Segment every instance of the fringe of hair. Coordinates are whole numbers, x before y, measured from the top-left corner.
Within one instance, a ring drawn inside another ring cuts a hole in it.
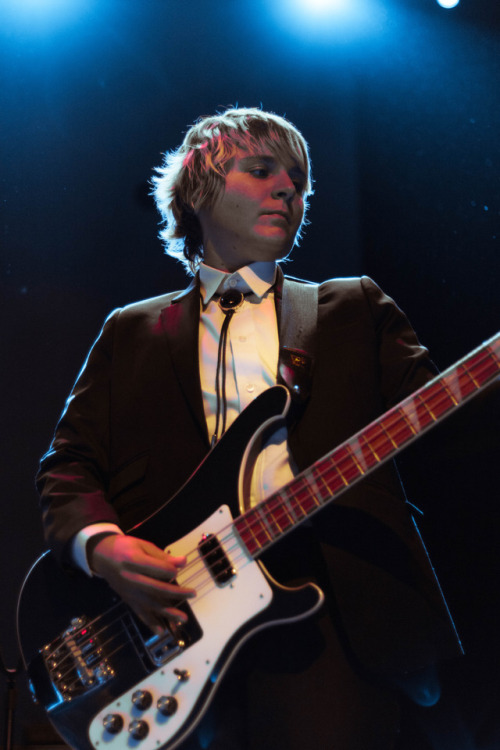
[[[248,151],[267,148],[278,156],[290,154],[302,164],[307,178],[304,194],[304,215],[307,208],[307,197],[313,193],[308,145],[300,132],[286,118],[255,108],[231,108],[220,114],[200,118],[188,131],[180,148],[165,154],[163,164],[155,170],[156,174],[152,178],[152,194],[162,218],[163,227],[159,235],[164,244],[166,253],[181,261],[189,272],[194,274],[203,256],[202,233],[200,224],[196,215],[200,208],[212,206],[224,187],[225,175],[238,148]],[[301,237],[298,231],[296,241]]]

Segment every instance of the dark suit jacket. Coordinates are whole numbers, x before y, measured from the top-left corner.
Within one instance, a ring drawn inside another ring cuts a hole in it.
[[[42,460],[38,483],[41,494],[47,543],[64,561],[71,538],[87,523],[112,520],[127,529],[152,512],[178,489],[209,451],[199,378],[198,353],[199,287],[195,278],[187,290],[136,303],[113,312],[108,318],[76,382],[60,420],[51,448]],[[387,463],[308,523],[302,537],[290,536],[288,563],[280,553],[277,573],[289,581],[308,574],[318,579],[333,603],[348,647],[356,661],[371,672],[387,678],[420,668],[443,657],[460,653],[456,635],[421,541],[406,504],[393,466]],[[320,286],[315,365],[308,402],[300,408],[288,439],[299,469],[303,469],[417,388],[434,374],[433,366],[402,311],[369,278],[329,280]],[[310,551],[305,555],[293,554],[293,541]],[[279,321],[281,281],[276,294]]]

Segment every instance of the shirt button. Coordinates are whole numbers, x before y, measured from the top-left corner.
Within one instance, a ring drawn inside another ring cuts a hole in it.
[[[239,341],[242,342],[246,342],[247,338],[246,336],[240,335],[239,337]]]
[[[248,384],[246,388],[247,392],[252,393],[253,393],[255,389],[255,385],[253,384]]]
[[[233,278],[232,277],[229,281],[229,286],[232,288],[236,287],[237,283],[238,283],[237,279]]]

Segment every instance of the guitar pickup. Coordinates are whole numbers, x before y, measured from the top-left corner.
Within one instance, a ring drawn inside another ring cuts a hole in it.
[[[164,628],[161,634],[153,634],[147,626],[135,616],[131,616],[127,629],[141,658],[146,657],[156,667],[162,666],[195,643],[202,637],[203,633],[199,624],[191,608],[186,601],[177,605],[187,616],[187,622],[181,625],[165,620],[163,624]]]
[[[232,579],[236,573],[218,539],[214,534],[203,535],[198,545],[198,549],[201,557],[215,582],[219,585],[223,585]]]

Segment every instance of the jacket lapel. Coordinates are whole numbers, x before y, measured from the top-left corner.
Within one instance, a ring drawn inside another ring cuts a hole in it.
[[[162,328],[167,338],[172,364],[180,387],[184,395],[187,405],[193,416],[208,447],[209,443],[200,382],[198,340],[200,308],[200,278],[196,276],[185,290],[172,297],[169,305],[162,310],[161,317]],[[281,315],[283,293],[293,294],[293,290],[289,288],[279,266],[275,287],[275,298],[278,326],[280,334],[280,363],[277,381],[286,384],[293,395],[303,394],[305,399],[310,390],[311,368],[308,353],[301,350],[298,354],[302,354],[302,360],[297,361],[294,349],[283,350]],[[306,355],[305,365],[303,359]]]
[[[167,337],[172,364],[180,387],[183,392],[188,408],[192,413],[208,446],[209,442],[204,411],[200,382],[198,340],[200,308],[200,291],[199,280],[197,275],[191,282],[187,289],[174,296],[171,300],[170,305],[162,310],[161,319],[163,329]]]

